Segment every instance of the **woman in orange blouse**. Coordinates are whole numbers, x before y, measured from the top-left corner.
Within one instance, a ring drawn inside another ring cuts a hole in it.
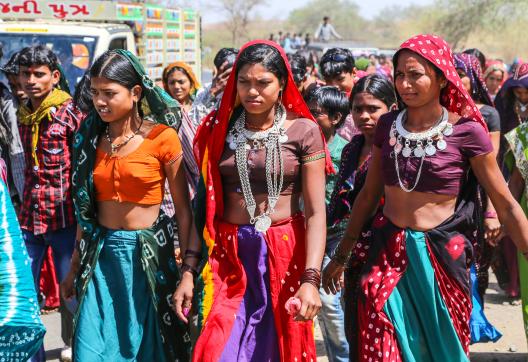
[[[74,139],[74,200],[79,224],[82,229],[82,236],[73,258],[70,274],[63,284],[64,298],[71,298],[75,278],[79,305],[76,316],[73,348],[75,359],[81,361],[120,361],[129,360],[146,361],[185,360],[189,358],[190,348],[186,325],[178,321],[169,304],[181,274],[175,263],[173,240],[175,236],[173,220],[160,211],[166,179],[174,205],[180,243],[184,252],[189,245],[191,251],[182,270],[183,278],[193,278],[198,257],[192,250],[198,249],[198,239],[192,218],[186,179],[182,163],[182,148],[175,127],[179,121],[179,105],[160,88],[154,86],[135,57],[129,52],[118,50],[105,53],[92,65],[90,90],[94,108]],[[144,114],[143,105],[149,110],[150,114]]]

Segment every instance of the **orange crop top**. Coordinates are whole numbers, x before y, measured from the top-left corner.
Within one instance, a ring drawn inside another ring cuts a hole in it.
[[[164,166],[178,160],[183,154],[178,134],[174,129],[161,124],[155,126],[137,149],[125,156],[111,156],[98,148],[96,156],[93,178],[97,201],[108,201],[129,202],[146,205],[161,204],[164,193],[165,174]]]

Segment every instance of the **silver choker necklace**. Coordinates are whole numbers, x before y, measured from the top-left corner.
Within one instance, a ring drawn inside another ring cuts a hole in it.
[[[420,179],[424,160],[426,156],[434,156],[439,151],[446,150],[447,144],[444,138],[450,136],[453,132],[453,125],[449,122],[447,110],[442,106],[442,115],[436,124],[427,131],[416,133],[410,132],[405,129],[403,124],[407,117],[407,109],[400,112],[392,125],[389,135],[389,143],[393,150],[396,172],[401,189],[406,192],[412,192],[417,186]],[[409,189],[404,185],[401,179],[398,160],[400,153],[404,158],[415,157],[420,158],[420,164],[416,178],[413,186]]]
[[[255,132],[245,129],[246,117],[246,113],[244,109],[240,115],[226,137],[226,141],[231,149],[235,150],[235,160],[239,175],[243,194],[246,205],[246,209],[250,217],[250,223],[255,225],[255,229],[259,232],[266,232],[271,225],[271,217],[280,195],[283,184],[284,172],[284,168],[281,148],[281,144],[287,141],[288,139],[283,126],[286,119],[286,110],[281,103],[276,110],[273,126],[267,130]],[[256,208],[257,204],[253,195],[249,178],[248,166],[247,151],[252,148],[256,149],[265,148],[266,152],[265,163],[266,179],[268,194],[267,207],[265,212],[261,215],[255,216]]]

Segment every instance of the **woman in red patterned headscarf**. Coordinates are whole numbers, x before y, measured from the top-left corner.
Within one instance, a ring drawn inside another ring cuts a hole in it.
[[[325,170],[333,171],[322,134],[297,89],[285,53],[276,43],[264,41],[255,41],[247,44],[240,50],[217,113],[212,113],[202,122],[195,140],[195,154],[202,172],[201,188],[197,197],[197,225],[203,226],[204,249],[209,256],[197,283],[198,297],[192,307],[198,315],[201,332],[194,349],[193,361],[296,361],[316,360],[312,319],[321,307],[318,291],[325,240]],[[193,284],[181,281],[180,288],[188,291],[182,300],[175,300],[176,309],[184,321],[183,308],[189,308]],[[299,308],[289,316],[285,304],[293,296]],[[194,257],[196,250],[185,256]],[[299,204],[302,196],[304,207]]]
[[[332,261],[323,273],[323,286],[329,291],[339,288],[338,281],[354,245],[368,245],[368,259],[362,272],[357,310],[345,312],[355,314],[359,331],[357,341],[351,342],[351,359],[363,361],[375,360],[392,361],[469,361],[471,297],[468,266],[472,257],[472,239],[476,231],[476,201],[477,185],[475,176],[489,194],[501,221],[521,251],[528,253],[528,223],[521,209],[511,195],[496,163],[486,126],[477,108],[462,83],[453,63],[451,50],[446,42],[437,36],[419,35],[404,42],[394,57],[396,90],[403,110],[388,113],[379,120],[367,179],[353,206],[348,227]],[[374,214],[383,193],[385,197],[384,213],[374,216],[371,232],[361,233],[361,228]]]

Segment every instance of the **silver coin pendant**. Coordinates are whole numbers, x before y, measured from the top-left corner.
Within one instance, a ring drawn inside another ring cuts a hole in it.
[[[442,133],[446,136],[448,136],[452,135],[453,131],[453,126],[450,124],[448,124],[444,129]]]
[[[288,140],[288,136],[284,134],[282,135],[280,135],[279,138],[279,142],[282,143],[286,143]]]
[[[270,217],[266,215],[263,215],[256,220],[255,227],[256,231],[261,232],[266,232],[269,228],[270,227],[272,222]]]
[[[237,147],[235,142],[229,142],[229,148],[232,150],[236,150]]]
[[[427,156],[434,156],[436,153],[436,147],[433,146],[433,145],[429,145],[425,147],[425,152]]]
[[[406,146],[407,147],[404,147],[402,151],[402,155],[407,158],[411,156],[412,151],[411,148]]]
[[[414,156],[420,158],[424,156],[425,155],[425,151],[424,151],[423,147],[419,146],[415,148],[413,154],[414,152]]]
[[[437,141],[437,145],[436,146],[438,149],[439,150],[443,151],[444,150],[447,148],[447,144],[445,140],[441,139]]]
[[[399,143],[397,143],[394,147],[394,152],[398,154],[402,151],[402,147],[404,147]]]

